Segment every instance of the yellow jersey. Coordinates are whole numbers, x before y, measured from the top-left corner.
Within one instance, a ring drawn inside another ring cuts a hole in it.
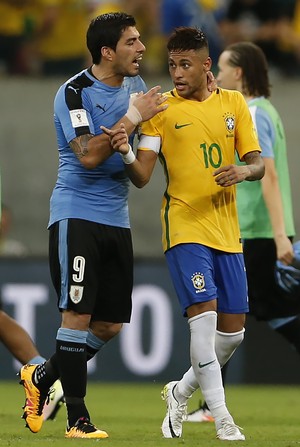
[[[0,2],[0,15],[1,19],[0,24],[0,32],[1,36],[23,36],[25,29],[25,6],[16,6],[12,5],[7,2]]]
[[[42,33],[38,40],[38,47],[42,59],[51,60],[59,60],[78,57],[82,57],[88,54],[86,47],[86,33],[90,20],[88,4],[86,0],[36,0],[34,13],[37,30],[42,24],[47,19],[47,15],[55,15],[56,17],[50,30]]]
[[[167,184],[162,203],[161,213],[163,250],[165,251],[179,243],[199,243],[225,252],[240,253],[242,249],[236,203],[236,186],[222,187],[217,185],[213,173],[219,167],[235,163],[235,151],[241,160],[248,152],[261,151],[256,133],[248,107],[241,93],[218,88],[203,102],[185,99],[179,96],[175,89],[167,93],[168,108],[141,125],[141,135],[160,137],[161,145],[158,155],[164,169]],[[148,150],[152,148],[143,147],[141,141],[138,150]]]

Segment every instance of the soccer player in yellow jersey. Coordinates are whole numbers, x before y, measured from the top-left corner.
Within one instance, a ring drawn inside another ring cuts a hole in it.
[[[215,421],[218,439],[232,441],[245,439],[226,406],[221,374],[221,367],[227,362],[243,339],[244,333],[245,314],[248,310],[246,277],[236,207],[236,183],[261,179],[264,173],[264,165],[260,155],[261,151],[248,107],[240,92],[218,89],[212,92],[207,90],[207,73],[211,67],[207,38],[199,29],[183,27],[175,29],[167,44],[170,75],[175,87],[167,96],[168,108],[140,126],[141,136],[136,157],[131,149],[123,126],[116,130],[106,130],[110,137],[113,148],[122,153],[131,180],[138,187],[143,187],[149,180],[158,157],[165,170],[167,186],[163,198],[161,212],[163,247],[170,272],[184,316],[188,317],[191,335],[190,348],[191,367],[180,381],[169,382],[162,391],[162,396],[167,405],[167,413],[162,424],[162,435],[167,438],[180,437],[188,399],[199,386]],[[246,164],[242,166],[235,165],[235,151]]]

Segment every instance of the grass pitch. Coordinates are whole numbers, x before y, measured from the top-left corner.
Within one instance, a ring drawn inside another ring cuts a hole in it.
[[[163,439],[160,430],[160,426],[165,413],[165,404],[160,398],[161,384],[151,384],[89,383],[87,402],[94,424],[110,433],[108,439],[98,440],[65,439],[64,434],[66,419],[65,407],[60,411],[55,421],[48,421],[44,423],[42,430],[37,435],[24,428],[24,422],[21,418],[24,395],[22,387],[15,382],[0,382],[0,443],[1,447],[11,446],[18,447],[60,447],[69,445],[80,446],[90,444],[101,443],[110,447],[167,447],[171,446],[202,447],[209,447],[220,446],[224,441],[215,440],[215,429],[213,423],[184,423],[184,433],[181,439]],[[228,386],[226,389],[228,406],[234,417],[237,424],[244,428],[246,441],[242,442],[242,446],[263,447],[289,447],[300,446],[300,387],[275,386]],[[195,393],[189,404],[189,410],[196,409],[200,393]]]

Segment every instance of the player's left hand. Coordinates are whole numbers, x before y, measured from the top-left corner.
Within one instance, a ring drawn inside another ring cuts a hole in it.
[[[276,246],[277,258],[280,261],[285,265],[291,265],[294,259],[294,254],[292,242],[290,240],[285,234],[281,234],[279,235],[275,235],[274,237]]]
[[[129,150],[128,140],[128,136],[126,131],[125,126],[122,122],[120,126],[115,129],[109,129],[104,126],[100,126],[101,130],[107,135],[109,136],[110,142],[111,145],[114,151],[119,152],[122,154],[127,154]]]
[[[223,166],[217,169],[212,175],[216,177],[215,179],[216,183],[220,186],[227,187],[241,182],[245,180],[249,175],[249,169],[247,165],[243,166],[231,165],[226,165],[228,166]]]

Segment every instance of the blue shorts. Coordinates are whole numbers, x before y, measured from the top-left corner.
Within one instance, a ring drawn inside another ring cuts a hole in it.
[[[165,253],[168,266],[171,276],[178,298],[184,316],[186,316],[186,309],[194,304],[217,299],[217,311],[230,314],[240,314],[249,312],[248,301],[248,295],[246,274],[243,253],[229,253],[220,251],[200,244],[192,243],[187,243],[174,246]]]

